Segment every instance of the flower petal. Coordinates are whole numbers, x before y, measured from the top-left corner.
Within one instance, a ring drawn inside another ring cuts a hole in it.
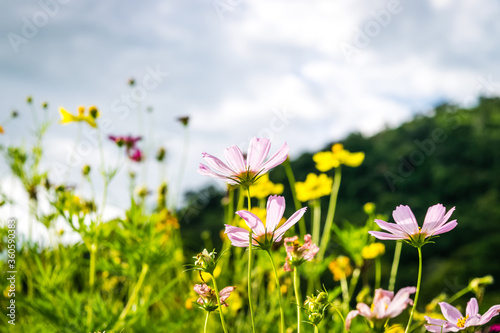
[[[471,298],[471,300],[467,303],[466,312],[466,316],[472,317],[477,315],[478,313],[478,303],[476,299],[477,298]]]
[[[386,312],[386,316],[392,318],[398,316],[401,312],[407,308],[408,304],[413,304],[412,298],[411,300],[409,295],[416,292],[416,287],[406,287],[399,290],[394,297],[388,307]]]
[[[215,172],[219,174],[227,177],[231,176],[235,176],[237,173],[236,171],[232,169],[221,160],[218,158],[214,156],[207,153],[203,152],[202,157],[207,163]]]
[[[261,165],[259,170],[250,170],[256,172],[260,172],[261,174],[266,173],[271,169],[281,164],[285,161],[288,156],[289,150],[289,148],[285,142],[281,148],[271,157],[268,161]]]
[[[442,313],[446,320],[452,324],[453,324],[457,323],[459,319],[463,317],[461,313],[456,308],[449,304],[445,302],[440,302],[439,304],[441,308]]]
[[[217,173],[212,170],[207,166],[201,163],[200,164],[198,169],[198,173],[202,175],[220,179],[223,180],[232,185],[237,184],[236,182],[230,179],[223,175]]]
[[[381,240],[402,240],[408,238],[408,237],[399,236],[391,234],[385,232],[373,231],[369,231],[369,234]]]
[[[500,305],[494,305],[482,316],[480,321],[479,324],[479,325],[483,325],[489,322],[492,318],[500,313]]]
[[[265,138],[257,138],[255,137],[251,139],[248,151],[247,158],[247,166],[253,171],[257,171],[261,169],[260,166],[264,161],[268,154],[271,146],[269,139]]]
[[[447,223],[435,231],[432,235],[437,235],[450,231],[456,227],[457,225],[457,220],[454,220]]]
[[[358,303],[356,306],[356,308],[359,312],[359,314],[370,320],[372,319],[374,315],[373,314],[371,311],[370,307],[364,303]]]
[[[237,175],[246,171],[246,163],[244,159],[243,155],[240,149],[236,146],[231,146],[233,147],[226,148],[224,152],[226,159],[227,162],[232,169],[235,170]]]
[[[249,231],[246,230],[242,228],[236,227],[226,224],[225,227],[225,232],[230,240],[233,246],[240,247],[248,247],[249,245]]]
[[[275,195],[269,197],[267,203],[267,208],[266,227],[267,233],[271,233],[275,231],[278,226],[280,221],[283,216],[286,206],[284,197]]]
[[[347,315],[345,319],[345,328],[348,332],[350,329],[351,323],[353,318],[355,318],[358,314],[359,316],[359,311],[355,310],[351,310]]]
[[[385,221],[377,219],[375,219],[375,223],[382,229],[387,231],[397,236],[400,236],[406,239],[408,235],[406,233],[398,224],[385,222]]]
[[[429,322],[425,325],[426,330],[430,332],[440,333],[441,332],[449,332],[452,331],[446,328],[448,323],[446,320],[438,319],[431,318],[427,316],[423,317]]]
[[[237,211],[236,214],[240,216],[246,223],[251,230],[257,235],[261,235],[266,233],[263,223],[256,215],[248,211],[240,210],[242,211]],[[247,239],[248,241],[248,236]]]
[[[429,207],[425,217],[424,222],[422,228],[422,232],[427,232],[432,235],[432,231],[441,223],[442,219],[445,214],[446,211],[445,207],[441,204],[436,204],[436,205]]]
[[[307,207],[303,207],[305,208],[300,209],[297,211],[285,222],[275,231],[274,236],[275,241],[280,241],[281,238],[284,233],[302,218],[307,209]]]
[[[418,224],[414,215],[409,206],[405,205],[399,205],[393,212],[393,217],[395,221],[407,234],[411,235],[418,234],[419,230]]]

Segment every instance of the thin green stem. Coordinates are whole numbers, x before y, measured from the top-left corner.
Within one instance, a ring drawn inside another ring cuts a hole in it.
[[[204,326],[204,333],[208,333],[207,332],[208,321],[210,313],[208,310],[207,313]]]
[[[375,290],[380,288],[381,272],[381,261],[380,257],[376,257],[378,258],[375,258]]]
[[[414,312],[418,302],[419,294],[421,285],[422,267],[422,256],[421,247],[418,247],[419,261],[419,267],[417,284],[415,297],[414,302],[414,304],[411,311],[408,323],[406,328],[405,333],[409,332],[413,317]]]
[[[293,279],[295,296],[296,300],[297,310],[297,333],[300,333],[301,329],[301,314],[300,285],[300,280],[298,270],[297,266],[296,268],[295,266]]]
[[[89,296],[88,303],[87,322],[87,326],[88,330],[91,330],[93,311],[92,306],[94,293],[95,279],[95,267],[96,257],[97,245],[93,243],[90,247],[90,258],[89,281]]]
[[[392,265],[390,279],[388,289],[390,291],[394,291],[395,283],[399,264],[402,246],[402,242],[398,241],[395,248],[394,257]]]
[[[289,159],[287,158],[283,164],[284,168],[285,168],[285,172],[289,182],[295,207],[295,210],[298,210],[302,208],[300,202],[297,198],[295,187],[295,179],[294,175]],[[299,220],[298,224],[301,236],[304,236],[306,234],[306,230],[305,221],[303,217]]]
[[[314,333],[319,333],[319,330],[317,325],[314,325]]]
[[[353,272],[352,275],[350,283],[349,292],[349,296],[348,303],[349,303],[353,295],[358,282],[361,270],[359,267],[356,267]]]
[[[253,257],[252,252],[253,243],[252,230],[250,230],[249,232],[249,236],[248,259],[248,296],[250,313],[252,326],[252,332],[255,333],[255,329],[253,309],[252,295],[251,274]],[[248,199],[247,206],[248,211],[251,211],[251,204],[250,191],[249,187],[246,187]],[[243,191],[240,191],[241,197],[243,196]]]
[[[267,252],[271,261],[275,275],[277,290],[279,298],[280,316],[281,328],[279,332],[284,333],[285,327],[284,311],[283,308],[281,290],[278,274],[274,261],[274,260],[269,250],[265,251]]]
[[[123,320],[126,316],[134,303],[136,298],[143,283],[149,268],[148,264],[144,263],[143,263],[140,275],[138,280],[126,305],[119,317],[119,320]]]
[[[227,333],[227,331],[224,318],[222,311],[222,308],[220,300],[219,291],[215,278],[216,277],[212,274],[211,274],[213,282],[217,300],[219,311],[222,327],[224,332]]]
[[[314,200],[312,203],[312,212],[313,218],[312,216],[313,224],[313,230],[312,241],[315,245],[319,243],[320,234],[321,214],[321,206],[319,198],[318,200]]]
[[[459,291],[448,299],[447,302],[451,304],[453,302],[459,298],[464,295],[468,292],[472,290],[473,289],[469,286],[466,287]]]
[[[320,248],[317,258],[322,261],[325,252],[329,242],[331,235],[333,224],[337,201],[341,180],[341,166],[335,168],[335,173],[333,182],[332,187],[332,192],[330,196],[330,200],[324,229],[321,241]]]

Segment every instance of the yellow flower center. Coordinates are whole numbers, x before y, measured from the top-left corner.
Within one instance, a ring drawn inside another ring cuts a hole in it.
[[[465,317],[460,318],[457,322],[457,327],[462,328],[465,326],[465,323],[469,316],[470,315],[466,315]]]

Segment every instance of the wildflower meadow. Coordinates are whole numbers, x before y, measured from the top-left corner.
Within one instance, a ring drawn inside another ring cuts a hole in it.
[[[0,124],[0,153],[11,182],[2,182],[0,197],[2,208],[21,204],[14,199],[13,188],[21,188],[26,201],[26,219],[19,216],[1,216],[1,307],[0,332],[244,332],[260,333],[355,332],[500,332],[498,293],[488,293],[495,285],[494,276],[483,271],[497,272],[499,237],[485,248],[492,255],[489,262],[480,262],[480,274],[466,253],[476,253],[479,240],[463,231],[463,221],[476,214],[450,196],[440,197],[432,186],[421,192],[427,200],[410,200],[402,191],[388,199],[374,191],[363,204],[343,201],[357,185],[353,179],[365,177],[371,171],[361,168],[375,158],[376,152],[357,150],[354,139],[328,144],[325,149],[292,160],[288,143],[257,136],[252,137],[243,150],[229,137],[224,151],[214,151],[208,144],[196,164],[169,165],[166,147],[157,146],[148,131],[106,134],[102,120],[107,111],[97,106],[82,106],[74,110],[41,103],[28,96],[24,109],[9,114]],[[53,179],[54,170],[47,158],[45,139],[48,132],[58,125],[74,129],[74,138],[65,138],[77,147],[84,132],[96,139],[100,158],[86,160],[77,178],[67,170],[62,170],[58,182]],[[172,189],[182,176],[184,169],[196,169],[200,181],[211,179],[223,188],[200,205]],[[117,174],[126,174],[128,194],[123,211],[110,219],[105,215],[109,194],[117,184]],[[446,266],[447,254],[458,252],[465,259],[456,262],[467,282],[458,288],[443,290],[455,276],[447,272],[447,280],[434,278]],[[9,136],[10,123],[23,120],[31,130],[21,145],[3,144],[1,140]],[[398,186],[406,180],[395,172],[385,172],[383,179],[391,186]],[[173,118],[181,131],[189,132],[190,117]],[[104,147],[116,149],[119,159],[115,161],[104,153]],[[159,182],[145,183],[147,173],[157,173]],[[135,111],[147,123],[149,111],[138,107]],[[445,180],[442,184],[460,194],[460,188]],[[167,178],[167,167],[178,171],[172,179]],[[418,172],[427,172],[430,164],[421,164]],[[47,239],[34,241],[42,229]],[[356,213],[351,217],[346,214],[349,204]],[[186,223],[188,215],[201,223]],[[446,169],[440,168],[441,179],[446,179]],[[418,188],[408,177],[406,186]],[[20,225],[26,226],[27,233],[20,233]],[[464,171],[462,178],[474,177]],[[452,241],[458,238],[462,249]],[[452,141],[443,141],[442,146],[450,145]],[[495,197],[489,202],[498,207]],[[362,171],[353,178],[356,169]],[[458,114],[455,110],[447,119]],[[377,141],[376,136],[365,140]]]

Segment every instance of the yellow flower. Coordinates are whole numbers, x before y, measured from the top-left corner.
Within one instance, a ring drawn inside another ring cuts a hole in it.
[[[333,275],[334,280],[337,281],[341,280],[342,278],[346,278],[352,274],[352,267],[350,264],[350,260],[348,257],[344,256],[339,256],[339,257],[331,262],[328,266]]]
[[[316,174],[311,173],[308,174],[305,182],[297,182],[295,186],[297,197],[299,201],[304,202],[322,197],[331,193],[333,180],[325,174],[316,175]]]
[[[95,119],[99,117],[99,113],[95,106],[90,107],[88,114],[85,114],[85,108],[82,106],[78,106],[78,114],[74,115],[70,113],[62,107],[59,108],[59,110],[61,117],[60,123],[65,124],[73,122],[79,122],[84,121],[88,123],[92,127],[96,128],[97,126]]]
[[[324,172],[331,170],[333,168],[339,167],[341,164],[345,164],[346,166],[355,167],[359,166],[363,161],[365,156],[363,152],[358,152],[352,153],[344,149],[342,144],[337,143],[333,145],[331,151],[323,152],[319,152],[313,155],[313,159],[316,163],[316,167],[319,171]]]
[[[250,196],[255,197],[259,199],[264,199],[271,195],[277,195],[283,193],[284,187],[282,184],[275,184],[269,180],[269,174],[264,174],[254,183],[250,187]]]
[[[4,129],[0,124],[0,134],[4,134]]]
[[[364,247],[361,254],[364,259],[373,259],[382,255],[385,253],[385,245],[381,243],[373,243],[369,245]]]

